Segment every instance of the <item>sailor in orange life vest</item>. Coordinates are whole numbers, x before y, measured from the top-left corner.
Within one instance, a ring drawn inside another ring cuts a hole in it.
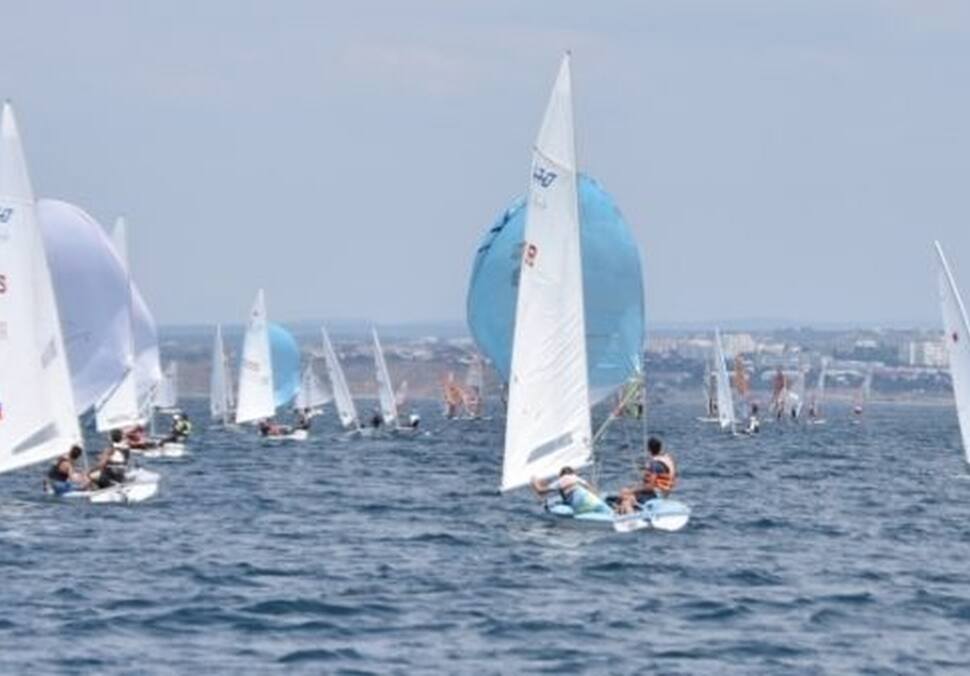
[[[621,514],[628,514],[647,501],[659,497],[667,497],[672,491],[676,483],[677,477],[676,465],[671,455],[663,450],[662,442],[657,437],[650,437],[647,446],[650,457],[643,473],[643,484],[638,487],[621,489],[616,511]]]

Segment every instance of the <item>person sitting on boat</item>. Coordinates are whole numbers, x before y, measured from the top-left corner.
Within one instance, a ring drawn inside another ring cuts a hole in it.
[[[575,515],[598,512],[611,513],[611,509],[593,490],[586,481],[579,477],[571,467],[567,466],[560,470],[558,478],[550,481],[533,477],[530,482],[533,489],[541,498],[550,492],[558,491],[562,502],[572,508]]]
[[[187,416],[181,412],[175,412],[172,417],[172,425],[169,437],[164,441],[180,443],[188,439],[191,433],[192,427],[191,423]]]
[[[662,442],[657,437],[650,437],[647,446],[650,457],[643,471],[643,480],[640,486],[621,490],[617,506],[617,512],[623,514],[632,513],[637,507],[652,499],[660,497],[666,497],[673,491],[677,478],[676,465],[671,455],[663,450]]]
[[[294,426],[294,430],[300,430],[309,431],[311,426],[312,414],[311,409],[307,408],[296,410],[296,422]]]
[[[758,416],[759,409],[757,404],[752,404],[748,421],[747,432],[750,434],[754,434],[760,432],[760,422]]]
[[[82,472],[77,469],[75,464],[83,454],[83,448],[79,445],[73,445],[69,452],[58,457],[54,464],[48,472],[45,482],[57,496],[68,492],[86,490],[90,484],[90,479]]]
[[[417,429],[420,423],[421,418],[419,414],[415,413],[411,413],[408,418],[408,426],[413,429]]]
[[[284,436],[291,433],[292,430],[288,427],[275,423],[270,419],[263,419],[259,424],[259,430],[262,436]]]
[[[111,432],[111,444],[105,448],[100,457],[96,468],[92,473],[92,478],[99,488],[106,488],[112,485],[124,482],[130,458],[130,449],[125,440],[124,435],[121,430],[116,429]]]
[[[141,450],[155,447],[157,445],[146,433],[144,426],[136,425],[123,434],[129,449],[134,450]]]
[[[380,428],[383,424],[383,418],[379,412],[375,412],[372,417],[370,421],[371,427],[375,429]]]

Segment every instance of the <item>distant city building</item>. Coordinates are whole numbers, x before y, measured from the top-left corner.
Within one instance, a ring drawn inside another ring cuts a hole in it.
[[[900,349],[900,361],[910,366],[921,366],[943,368],[948,365],[948,358],[945,345],[942,340],[929,340],[925,341],[910,341],[902,345]]]

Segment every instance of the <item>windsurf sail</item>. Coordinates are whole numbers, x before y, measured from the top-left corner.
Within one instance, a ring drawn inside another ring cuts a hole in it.
[[[949,358],[949,367],[959,423],[966,459],[970,463],[970,324],[964,304],[940,244],[936,241],[935,245],[939,262],[939,289],[945,341]]]
[[[5,102],[0,121],[0,473],[57,457],[81,440],[56,299],[21,141],[12,106]]]
[[[398,411],[393,387],[376,328],[372,327],[372,333],[375,368],[381,414],[384,424],[390,427],[396,427],[398,423]]]
[[[342,368],[326,329],[322,327],[323,351],[327,370],[330,381],[339,418],[342,425],[346,428],[360,428],[358,415]]]
[[[546,110],[533,153],[528,206],[526,210],[510,360],[497,359],[486,346],[479,343],[500,369],[507,362],[509,393],[501,490],[507,491],[527,484],[532,477],[552,477],[565,465],[576,468],[588,463],[592,456],[589,379],[583,276],[571,92],[570,57],[565,55]],[[612,377],[597,381],[610,383],[609,390],[627,379],[626,360],[638,363],[641,340],[637,341],[636,354],[624,353],[613,363],[624,376],[615,384]],[[596,273],[609,276],[611,268],[619,266],[624,252],[610,249],[612,263]],[[639,276],[626,280],[639,294],[634,305],[642,309],[642,289]],[[609,336],[616,336],[615,325]]]
[[[717,377],[717,399],[719,424],[723,430],[729,429],[733,432],[735,431],[736,423],[733,399],[719,329],[715,329],[715,366]]]

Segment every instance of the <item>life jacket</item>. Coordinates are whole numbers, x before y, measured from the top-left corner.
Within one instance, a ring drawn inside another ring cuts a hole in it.
[[[659,463],[666,467],[667,473],[661,473],[650,471],[648,474],[648,479],[647,483],[650,488],[655,489],[665,494],[672,491],[676,483],[677,477],[675,464],[673,459],[668,453],[662,453],[651,458],[651,463]]]

